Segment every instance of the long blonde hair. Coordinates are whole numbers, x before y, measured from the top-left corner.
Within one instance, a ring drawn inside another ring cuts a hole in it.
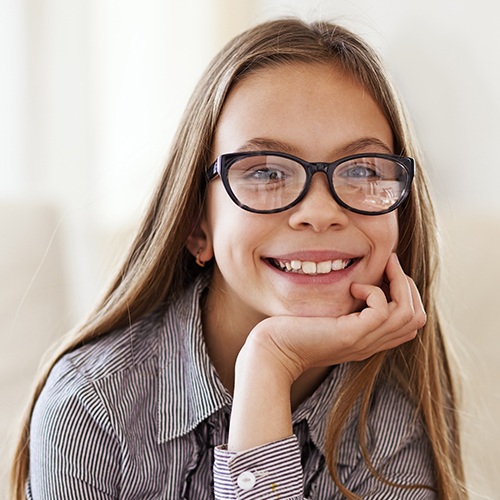
[[[233,85],[251,72],[263,70],[267,67],[297,62],[338,64],[360,81],[376,100],[392,127],[398,153],[416,157],[418,169],[410,197],[398,213],[400,230],[398,253],[405,272],[413,278],[419,288],[428,317],[427,323],[415,340],[401,347],[375,356],[364,362],[354,364],[331,411],[326,439],[327,461],[331,475],[344,495],[351,499],[359,498],[340,484],[336,469],[336,457],[341,430],[356,402],[361,401],[359,436],[364,458],[372,469],[366,442],[366,426],[370,400],[376,383],[382,379],[395,382],[412,398],[421,414],[432,444],[439,499],[467,499],[461,457],[455,392],[435,304],[436,282],[438,265],[434,215],[418,150],[402,105],[377,55],[357,36],[340,26],[324,21],[308,24],[296,19],[282,19],[263,23],[235,38],[216,56],[202,77],[188,105],[177,133],[161,179],[141,226],[124,262],[101,301],[83,324],[68,335],[41,375],[23,424],[12,470],[12,498],[23,499],[25,483],[29,473],[30,418],[36,401],[55,362],[66,353],[96,338],[134,322],[156,308],[169,297],[182,291],[200,272],[185,244],[201,213],[205,187],[201,173],[210,160],[215,128],[227,95]]]

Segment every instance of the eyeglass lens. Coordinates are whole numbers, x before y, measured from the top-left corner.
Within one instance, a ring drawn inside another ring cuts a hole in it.
[[[258,211],[276,210],[292,204],[301,194],[306,186],[307,176],[304,166],[295,160],[285,157],[269,155],[241,157],[230,166],[227,175],[229,186],[240,203]],[[339,199],[348,206],[354,209],[369,212],[381,212],[389,209],[398,202],[406,186],[408,173],[404,167],[396,160],[368,156],[361,158],[351,158],[337,165],[333,172],[331,182]]]

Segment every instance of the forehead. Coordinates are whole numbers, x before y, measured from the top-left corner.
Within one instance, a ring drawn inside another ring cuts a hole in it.
[[[387,145],[387,149],[393,149],[392,131],[381,109],[368,90],[352,76],[335,64],[317,63],[293,63],[258,69],[247,75],[233,87],[226,100],[216,130],[213,147],[215,155],[238,150],[244,143],[256,138],[264,138],[290,145],[294,153],[317,152],[324,155],[328,149],[333,150],[353,141],[372,136]]]

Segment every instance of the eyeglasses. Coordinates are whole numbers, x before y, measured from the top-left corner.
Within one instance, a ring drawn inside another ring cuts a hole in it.
[[[351,155],[331,163],[311,163],[289,154],[277,152],[254,151],[247,152],[223,154],[205,171],[208,182],[219,175],[228,194],[235,204],[252,213],[270,214],[284,211],[298,204],[307,194],[313,175],[320,171],[327,175],[332,196],[339,205],[355,213],[366,215],[380,215],[388,213],[399,207],[408,196],[415,170],[414,158],[396,155],[373,153]]]

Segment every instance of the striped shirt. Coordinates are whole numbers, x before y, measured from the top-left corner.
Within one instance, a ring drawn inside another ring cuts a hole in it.
[[[195,499],[339,499],[343,498],[330,476],[325,460],[324,437],[328,412],[347,366],[335,366],[319,388],[293,414],[293,436],[240,453],[228,452],[226,447],[232,398],[222,384],[208,356],[202,333],[199,299],[209,277],[202,277],[187,290],[183,297],[125,329],[108,334],[64,356],[54,367],[35,407],[31,422],[30,473],[26,488],[28,499]],[[395,390],[383,387],[375,394],[369,418],[368,443],[373,462],[386,478],[401,484],[434,484],[430,446],[413,408],[402,394]],[[406,490],[389,485],[373,477],[363,460],[356,436],[356,415],[352,417],[342,435],[337,466],[339,477],[345,486],[364,499],[435,499],[435,494],[429,487]]]

